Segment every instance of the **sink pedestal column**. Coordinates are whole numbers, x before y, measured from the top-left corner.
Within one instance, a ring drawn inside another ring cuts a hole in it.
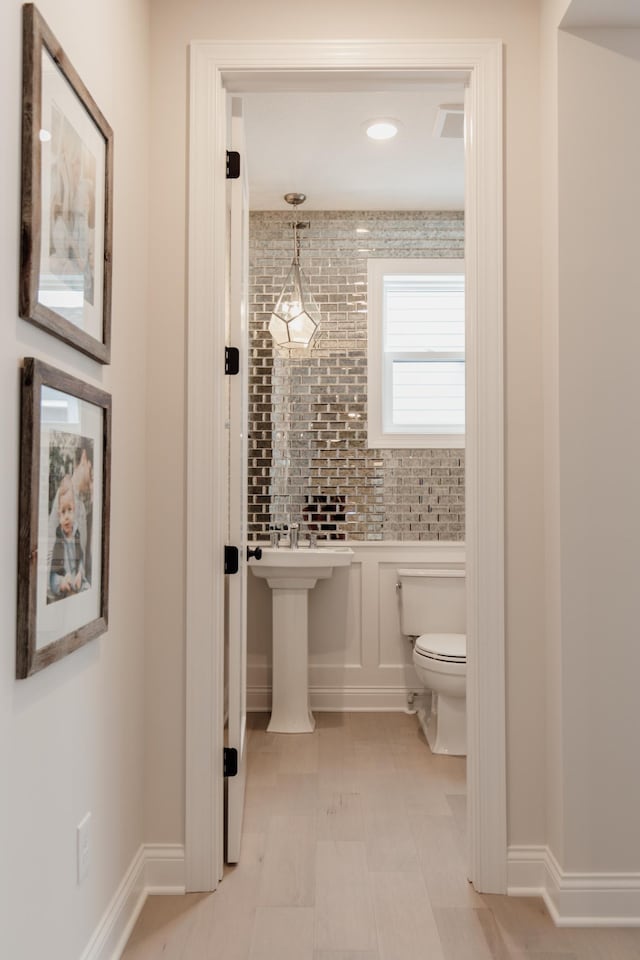
[[[311,733],[315,726],[309,703],[308,654],[308,592],[315,587],[317,581],[331,577],[335,567],[346,567],[352,562],[353,550],[347,546],[333,547],[296,549],[272,547],[263,547],[261,559],[254,558],[248,563],[253,575],[266,581],[272,593],[273,652],[272,659],[272,712],[267,731],[281,733]]]
[[[315,721],[309,705],[308,666],[308,592],[315,586],[316,577],[307,579],[296,579],[288,584],[281,579],[268,583],[272,590],[273,651],[272,658],[272,708],[270,721],[267,728],[268,732],[285,733],[308,733],[315,729]]]

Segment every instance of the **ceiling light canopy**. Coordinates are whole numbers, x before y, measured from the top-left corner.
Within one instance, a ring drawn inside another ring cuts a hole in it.
[[[392,139],[398,132],[400,126],[399,121],[389,118],[378,118],[367,121],[365,125],[366,134],[371,139],[380,141]]]

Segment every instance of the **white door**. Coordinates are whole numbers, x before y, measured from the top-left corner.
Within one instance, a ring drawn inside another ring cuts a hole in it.
[[[237,774],[227,779],[226,806],[226,861],[236,863],[240,855],[246,772],[246,651],[247,563],[246,554],[247,532],[247,482],[248,464],[247,441],[248,407],[248,184],[246,172],[241,98],[232,98],[231,149],[240,153],[240,177],[230,181],[229,200],[229,346],[239,349],[239,372],[229,378],[229,543],[239,548],[239,573],[228,576],[227,607],[228,641],[228,715],[227,746],[237,751]]]

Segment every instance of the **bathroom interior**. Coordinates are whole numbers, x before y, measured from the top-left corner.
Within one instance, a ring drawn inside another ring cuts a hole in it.
[[[425,261],[440,261],[439,281],[445,265],[458,286],[446,285],[445,320],[464,336],[464,169],[462,84],[424,82],[386,91],[245,94],[243,106],[249,188],[249,285],[248,540],[263,553],[250,561],[247,612],[247,699],[250,771],[253,751],[277,750],[278,735],[356,728],[368,717],[376,728],[390,715],[403,715],[402,741],[419,763],[437,755],[460,800],[466,749],[465,688],[465,587],[464,414],[456,437],[421,436],[410,428],[400,440],[372,438],[369,414],[373,372],[369,346],[371,261],[385,261],[391,277],[396,263],[409,280],[422,273]],[[297,251],[308,295],[318,308],[318,327],[309,346],[284,347],[274,342],[272,317]],[[367,138],[367,120],[393,117],[399,133],[388,141]],[[463,380],[456,401],[464,407],[464,355],[455,357]],[[441,324],[432,343],[418,345],[435,361]],[[245,821],[251,823],[251,795],[248,791]],[[257,742],[257,732],[275,739]]]
[[[248,94],[243,97],[250,195],[250,312],[248,537],[265,543],[276,534],[287,543],[286,527],[297,524],[300,541],[349,544],[355,561],[318,584],[309,599],[309,685],[315,710],[410,710],[419,685],[412,666],[411,645],[400,631],[398,569],[464,567],[464,447],[369,447],[367,428],[367,266],[369,259],[464,258],[464,162],[461,115],[450,114],[452,127],[439,130],[440,105],[462,104],[464,89],[451,83],[425,86],[419,89],[353,93]],[[292,221],[309,223],[300,235],[300,263],[321,316],[311,347],[288,351],[275,345],[268,324],[293,258]],[[272,628],[270,591],[263,578],[249,577],[247,702],[249,710],[266,710],[270,707]],[[464,578],[444,577],[423,580],[422,590],[435,595],[425,632],[464,634]],[[399,135],[388,141],[369,140],[363,127],[368,118],[394,116],[400,121]],[[283,199],[291,191],[304,189],[307,199],[293,210]]]

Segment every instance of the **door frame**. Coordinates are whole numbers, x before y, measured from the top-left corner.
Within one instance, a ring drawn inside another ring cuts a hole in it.
[[[505,893],[507,888],[506,711],[504,620],[503,270],[502,45],[499,40],[454,41],[352,41],[257,43],[192,42],[190,49],[187,358],[186,707],[185,877],[187,891],[215,890],[223,871],[223,750],[224,543],[227,470],[224,395],[224,321],[226,302],[225,154],[227,147],[226,91],[257,90],[277,73],[278,81],[290,84],[313,71],[330,79],[387,75],[390,80],[430,73],[436,77],[454,72],[466,77],[465,144],[465,233],[467,344],[466,528],[468,757],[467,764],[469,851],[468,876],[480,892]]]

